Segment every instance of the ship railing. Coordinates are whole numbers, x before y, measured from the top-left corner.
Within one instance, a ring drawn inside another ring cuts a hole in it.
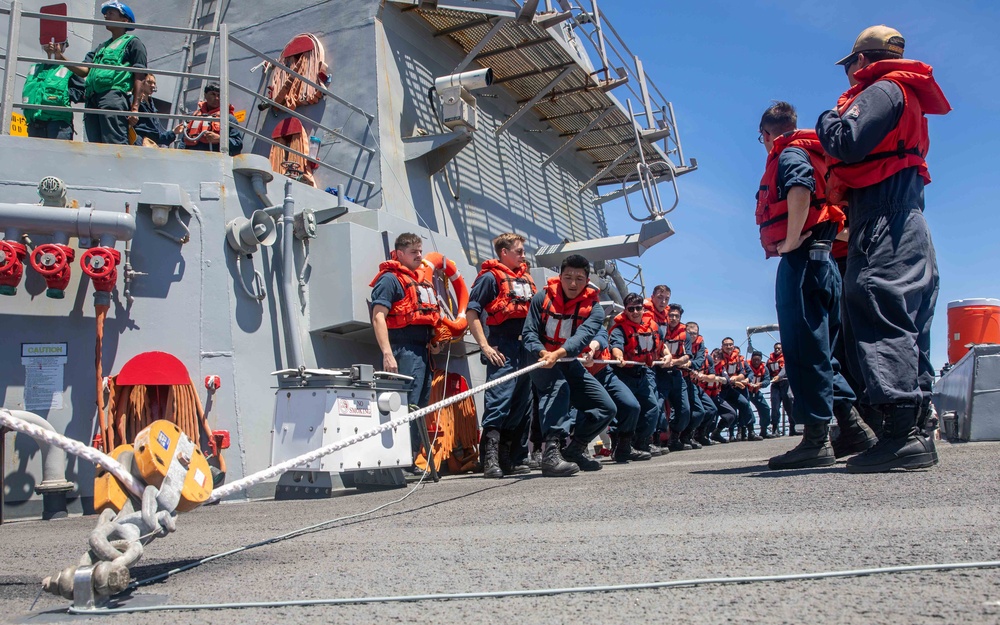
[[[621,259],[615,259],[615,263],[626,284],[633,288],[645,298],[646,294],[644,281],[643,270],[641,264],[637,264]],[[623,268],[627,268],[632,271],[623,271]],[[632,275],[631,279],[627,275]],[[625,293],[621,294],[624,298]]]
[[[645,71],[641,59],[631,50],[610,21],[601,11],[597,0],[589,0],[589,9],[582,4],[583,0],[558,0],[561,7],[576,14],[578,27],[573,31],[581,34],[590,51],[603,65],[595,71],[604,74],[604,80],[611,78],[611,71],[618,78],[629,78],[623,86],[642,107],[634,115],[634,119],[644,121],[646,130],[652,131],[668,129],[669,133],[664,138],[665,154],[668,158],[675,157],[678,167],[687,166],[672,104]],[[547,1],[551,10],[551,0]]]
[[[3,81],[0,96],[0,134],[11,134],[10,121],[15,109],[65,111],[65,107],[21,103],[15,95],[16,63],[21,62],[105,69],[144,74],[148,73],[185,79],[196,79],[219,82],[220,88],[220,111],[229,111],[231,89],[250,95],[254,104],[262,102],[312,127],[316,127],[370,155],[375,153],[377,149],[346,135],[339,129],[332,128],[285,107],[271,99],[233,80],[229,71],[230,58],[229,47],[233,44],[249,52],[274,68],[279,68],[314,88],[319,92],[365,118],[367,127],[366,136],[372,136],[371,123],[375,117],[323,85],[300,74],[278,60],[229,34],[227,25],[223,22],[215,29],[190,28],[139,23],[129,24],[130,29],[214,38],[219,42],[220,60],[218,74],[195,73],[151,67],[133,68],[19,55],[21,19],[61,21],[69,23],[102,26],[107,24],[106,20],[23,11],[19,0],[14,0],[9,8],[0,8],[0,15],[8,15],[8,27],[6,53],[0,55],[3,65]],[[241,127],[241,131],[266,144],[283,149],[321,167],[372,189],[376,185],[371,181],[326,162],[322,158],[294,150],[250,128]],[[228,138],[230,129],[229,115],[209,116],[196,116],[181,112],[163,113],[143,113],[142,117],[171,120],[218,122],[220,127],[220,153],[229,154]],[[74,107],[71,111],[92,114],[120,116],[128,112]]]
[[[372,134],[371,123],[376,117],[331,91],[322,84],[295,71],[275,58],[263,52],[227,33],[225,24],[221,24],[220,44],[222,59],[229,59],[228,48],[230,43],[240,47],[274,68],[280,69],[354,112],[364,116],[368,130],[367,137]],[[294,118],[303,123],[317,128],[354,146],[370,155],[375,153],[376,149],[343,134],[340,130],[326,126],[298,112],[284,106],[274,100],[232,80],[227,75],[226,80],[228,86],[253,97],[255,104],[259,101]],[[290,154],[294,154],[333,172],[373,189],[373,182],[327,163],[315,157],[292,149],[258,132],[248,129],[243,129],[246,133],[269,145],[283,149]]]
[[[11,134],[9,122],[15,109],[30,110],[65,111],[66,107],[22,103],[15,96],[16,62],[39,63],[95,69],[112,69],[131,73],[152,74],[175,77],[191,77],[222,82],[219,75],[197,74],[157,68],[137,68],[106,65],[19,55],[21,19],[60,21],[71,23],[103,26],[107,24],[107,20],[48,14],[21,10],[21,2],[14,0],[9,9],[0,8],[0,15],[9,15],[6,52],[0,56],[3,61],[3,82],[0,106],[1,134]],[[212,117],[188,115],[181,113],[143,113],[143,117],[166,119],[219,121],[221,129],[220,136],[228,136],[229,116]],[[177,27],[138,23],[129,25],[130,29],[183,34],[211,34],[211,31]],[[91,114],[121,116],[125,111],[73,107],[71,111]],[[220,110],[228,110],[228,91],[220,88]],[[220,141],[220,150],[228,154],[228,142]]]

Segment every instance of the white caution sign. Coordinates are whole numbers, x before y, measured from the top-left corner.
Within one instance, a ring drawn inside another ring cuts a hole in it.
[[[22,343],[22,363],[25,367],[24,402],[24,410],[59,410],[63,408],[64,371],[68,354],[68,343]]]

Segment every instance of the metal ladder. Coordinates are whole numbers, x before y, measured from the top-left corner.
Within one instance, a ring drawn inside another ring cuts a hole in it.
[[[185,50],[182,71],[189,73],[210,73],[215,49],[216,35],[197,35],[192,33],[188,35],[184,49]],[[221,19],[228,7],[230,0],[225,0],[221,11],[217,10],[218,0],[194,0],[191,11],[190,28],[214,31],[218,30]],[[196,102],[201,99],[202,79],[184,76],[179,82],[173,110],[177,111],[188,110],[187,104],[189,101]]]

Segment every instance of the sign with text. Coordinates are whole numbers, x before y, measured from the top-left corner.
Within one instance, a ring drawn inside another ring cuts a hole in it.
[[[64,372],[68,354],[68,343],[23,343],[21,360],[25,370],[24,396],[23,400],[25,410],[58,410],[63,408]]]

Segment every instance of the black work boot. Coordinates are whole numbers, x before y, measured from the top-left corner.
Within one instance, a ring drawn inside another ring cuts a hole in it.
[[[764,440],[755,433],[753,425],[750,425],[747,430],[746,440],[751,441],[759,441]]]
[[[637,439],[633,445],[633,449],[642,452],[647,453],[652,457],[656,457],[664,455],[665,450],[662,448],[652,443],[652,437],[646,437],[643,439]]]
[[[540,465],[543,476],[552,477],[564,477],[571,476],[579,472],[580,468],[577,464],[568,461],[564,459],[560,451],[560,445],[561,441],[557,436],[546,440],[543,446],[542,457]]]
[[[729,442],[726,438],[722,437],[723,428],[721,425],[712,431],[710,438],[717,443],[724,444]]]
[[[612,441],[612,457],[615,462],[621,464],[626,464],[630,461],[631,443],[632,435],[619,432],[611,437]]]
[[[499,444],[500,435],[499,431],[492,430],[484,433],[482,441],[482,462],[484,478],[497,479],[504,477],[504,473],[500,466],[499,457]]]
[[[784,454],[770,458],[768,468],[772,470],[796,469],[832,466],[835,462],[835,456],[829,440],[829,431],[830,427],[828,423],[818,423],[804,426],[802,434],[803,438],[797,446]]]
[[[690,449],[690,447],[685,448],[685,444],[681,437],[681,433],[670,429],[670,436],[667,445],[667,449],[671,452],[683,451],[686,449]]]
[[[932,467],[938,462],[936,450],[932,439],[921,435],[916,426],[920,406],[906,405],[886,405],[881,407],[884,420],[882,436],[873,447],[847,460],[847,469],[849,473],[867,473],[884,472],[898,468],[912,470]]]
[[[530,473],[532,469],[528,466],[523,464],[513,464],[511,459],[512,441],[501,441],[499,445],[499,465],[504,475],[521,475]]]
[[[540,444],[530,452],[526,462],[528,467],[533,470],[539,470],[541,467],[542,455],[541,448],[541,444]]]
[[[701,449],[702,445],[697,442],[693,439],[693,432],[692,428],[688,427],[681,434],[681,440],[685,447],[689,448],[693,450]]]
[[[641,461],[650,460],[652,456],[650,451],[632,447],[631,441],[633,435],[630,433],[619,433],[616,446],[613,451],[613,458],[615,462],[623,464],[632,461]]]
[[[797,428],[797,424],[793,422],[790,422],[789,427],[790,428],[789,432],[789,436],[797,436],[801,435],[801,433],[797,431],[796,426]]]
[[[701,444],[703,447],[711,446],[715,444],[709,437],[707,432],[707,428],[703,427],[699,427],[695,432],[695,436],[694,440]]]
[[[598,461],[592,458],[589,452],[587,443],[579,441],[579,439],[573,438],[569,445],[563,451],[564,458],[571,463],[575,463],[581,470],[590,472],[601,470],[602,464]]]
[[[876,444],[877,438],[873,431],[863,421],[859,412],[853,405],[846,402],[834,404],[834,414],[841,434],[831,443],[837,458],[863,452]]]
[[[768,427],[764,424],[760,424],[760,432],[759,437],[762,439],[769,439],[773,437],[768,433]]]

